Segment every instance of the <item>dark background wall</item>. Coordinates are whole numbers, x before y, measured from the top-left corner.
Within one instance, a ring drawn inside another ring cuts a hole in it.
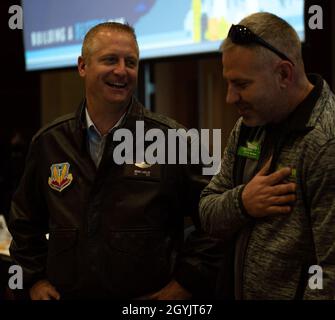
[[[11,16],[8,12],[9,7],[14,4],[20,5],[20,1],[0,0],[0,38],[1,44],[0,55],[1,69],[0,98],[0,112],[1,116],[0,125],[0,143],[9,139],[13,134],[15,130],[21,131],[24,136],[30,139],[33,134],[40,126],[40,73],[29,73],[25,72],[23,49],[22,30],[11,30],[8,26],[9,17]]]
[[[334,48],[335,39],[334,37],[335,15],[335,2],[328,0],[305,0],[305,20],[306,40],[303,46],[303,53],[305,64],[306,72],[316,72],[321,74],[334,88],[335,82],[334,66],[335,62],[334,55],[335,55]],[[323,11],[323,30],[311,30],[308,25],[308,22],[311,15],[308,13],[308,9],[313,5],[318,5],[322,7]]]

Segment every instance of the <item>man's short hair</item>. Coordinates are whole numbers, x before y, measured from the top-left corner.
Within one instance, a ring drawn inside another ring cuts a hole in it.
[[[298,35],[291,25],[290,25],[284,20],[273,14],[265,12],[260,12],[248,16],[241,20],[238,24],[242,25],[248,28],[257,35],[286,55],[296,64],[303,65],[301,47],[301,43]],[[264,58],[275,57],[271,51],[255,43],[246,45],[257,51]],[[223,53],[224,52],[237,45],[232,42],[230,38],[226,38],[220,47]]]
[[[135,42],[137,50],[138,56],[139,54],[139,49],[136,36],[135,31],[133,27],[127,23],[123,24],[124,23],[114,22],[103,22],[93,27],[86,33],[82,46],[81,54],[84,59],[89,58],[93,47],[93,43],[96,36],[100,31],[105,30],[109,30],[113,31],[124,32],[132,36]]]

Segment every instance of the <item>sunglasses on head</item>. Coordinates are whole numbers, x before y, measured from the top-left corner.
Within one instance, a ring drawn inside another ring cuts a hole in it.
[[[244,45],[242,44],[247,44],[256,43],[268,49],[279,56],[282,59],[288,61],[294,65],[294,64],[291,59],[290,59],[283,53],[277,49],[260,37],[254,33],[248,28],[242,25],[235,25],[233,24],[230,29],[228,35],[228,36],[232,41],[234,43]]]

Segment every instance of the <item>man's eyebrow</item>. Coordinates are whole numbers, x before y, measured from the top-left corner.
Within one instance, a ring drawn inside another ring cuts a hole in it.
[[[103,59],[113,57],[113,58],[117,57],[117,55],[112,53],[108,53],[103,55],[99,58]]]
[[[109,53],[105,54],[99,57],[99,60],[102,61],[108,59],[118,59],[121,57],[117,54],[112,53]],[[139,58],[135,55],[127,55],[123,57],[127,60],[132,60],[136,62],[140,61],[139,60]]]
[[[223,77],[227,82],[228,80],[233,83],[247,82],[251,82],[254,80],[247,78],[238,77],[227,79],[223,73]]]
[[[133,55],[127,55],[126,58],[129,59],[139,60],[137,56]]]
[[[243,82],[252,82],[252,80],[247,78],[237,78],[229,80],[234,83]]]

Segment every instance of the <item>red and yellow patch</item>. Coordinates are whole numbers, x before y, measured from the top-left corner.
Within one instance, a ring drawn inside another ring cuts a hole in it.
[[[55,190],[60,192],[70,185],[73,180],[73,176],[70,172],[69,174],[70,164],[66,162],[66,163],[54,164],[50,167],[51,173],[51,175],[48,179],[48,183],[51,188]]]

